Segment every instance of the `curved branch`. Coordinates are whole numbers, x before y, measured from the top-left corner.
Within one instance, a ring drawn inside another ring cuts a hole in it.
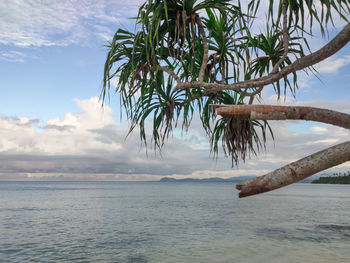
[[[154,70],[155,69],[159,68],[158,69],[167,73],[175,79],[178,84],[181,84],[182,83],[180,79],[176,73],[169,68],[164,66],[155,66]]]
[[[299,181],[304,179],[314,174],[350,160],[350,141],[330,147],[330,148],[313,154],[297,161],[289,164],[263,176],[244,182],[236,184],[236,188],[240,190],[239,197],[245,197],[274,190]]]
[[[203,47],[204,51],[202,63],[200,70],[198,80],[199,78],[199,82],[202,82],[204,77],[205,70],[207,66],[208,59],[208,55],[209,49],[207,39],[205,32],[204,27],[199,17],[197,17],[196,22],[199,28],[201,35],[203,43]]]
[[[284,52],[282,56],[278,62],[275,65],[271,73],[273,73],[277,72],[279,67],[284,60],[286,59],[289,49],[289,37],[287,23],[287,5],[286,0],[284,0],[282,4],[283,23],[283,44]]]
[[[260,87],[254,91],[250,93],[246,93],[249,94],[250,99],[249,100],[249,104],[252,104],[255,97],[255,95],[256,95],[260,94],[263,88],[263,86]]]
[[[184,82],[180,84],[175,87],[174,92],[181,89],[199,87],[212,88],[207,92],[214,94],[220,91],[225,90],[230,90],[239,91],[246,88],[254,88],[268,85],[273,83],[281,79],[289,74],[309,67],[329,57],[334,54],[347,44],[350,40],[350,23],[344,27],[342,31],[338,33],[336,37],[332,39],[329,43],[317,51],[306,56],[300,58],[295,61],[278,72],[269,74],[267,76],[245,81],[235,83],[231,84],[207,83],[202,81],[192,82]]]

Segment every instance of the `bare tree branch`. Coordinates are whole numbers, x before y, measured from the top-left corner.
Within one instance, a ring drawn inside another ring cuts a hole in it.
[[[331,147],[319,152],[313,154],[297,161],[289,164],[263,176],[244,182],[236,184],[236,188],[240,190],[239,197],[245,197],[274,190],[299,181],[304,179],[314,174],[324,170],[343,163],[350,160],[350,141],[349,141]]]
[[[312,107],[292,106],[284,106],[262,105],[212,105],[218,109],[216,109],[218,114],[225,117],[244,117],[249,118],[253,120],[301,120],[314,121],[326,123],[345,128],[346,129],[350,129],[350,114],[343,113],[326,109],[316,108]]]

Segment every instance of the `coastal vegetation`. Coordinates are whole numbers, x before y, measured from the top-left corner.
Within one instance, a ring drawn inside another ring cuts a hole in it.
[[[264,149],[267,135],[273,135],[267,120],[309,120],[322,122],[350,129],[350,115],[325,109],[306,107],[296,107],[261,105],[260,100],[263,89],[271,86],[279,98],[288,94],[295,96],[298,88],[298,75],[300,71],[315,73],[314,65],[328,58],[343,48],[350,40],[350,26],[349,22],[350,4],[348,0],[321,0],[317,1],[289,0],[270,1],[263,16],[261,10],[267,7],[258,0],[243,1],[215,0],[149,0],[142,4],[136,17],[135,33],[119,28],[110,43],[104,69],[103,89],[100,97],[104,101],[112,86],[120,96],[121,111],[130,122],[129,133],[138,129],[141,141],[147,144],[150,140],[155,148],[161,150],[174,128],[179,126],[186,131],[190,128],[194,115],[198,115],[209,138],[212,153],[217,157],[218,150],[221,146],[224,152],[231,157],[233,165],[237,165],[239,160],[244,160]],[[350,160],[350,142],[344,142],[287,165],[263,176],[236,185],[240,191],[239,196],[243,197],[269,191],[296,182],[321,171]],[[327,36],[327,28],[335,24],[335,20],[345,22],[343,29],[330,41],[318,50],[311,50],[309,40],[315,30],[319,30],[323,36]],[[266,23],[265,30],[256,27],[264,18]]]
[[[341,173],[333,174],[333,176],[323,176],[318,179],[312,181],[313,184],[350,184],[350,171],[347,172],[342,175]]]

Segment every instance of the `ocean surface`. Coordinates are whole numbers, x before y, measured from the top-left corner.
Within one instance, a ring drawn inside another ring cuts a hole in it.
[[[282,263],[286,262],[321,263],[350,262],[350,185],[323,185],[297,184],[270,193],[239,200],[233,183],[223,183],[107,182],[0,182],[0,262],[128,262],[132,263],[161,262],[233,262],[246,263],[255,262]]]

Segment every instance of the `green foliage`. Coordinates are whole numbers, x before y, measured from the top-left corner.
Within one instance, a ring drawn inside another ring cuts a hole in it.
[[[315,22],[318,25],[323,35],[326,31],[326,27],[330,21],[333,26],[334,24],[333,15],[339,15],[340,18],[346,21],[348,21],[347,15],[348,17],[350,10],[350,0],[288,0],[288,27],[293,27],[297,28],[302,32],[312,33],[312,28]],[[269,15],[273,17],[272,5],[274,1],[270,0]],[[278,11],[277,19],[281,18],[281,0],[280,2],[280,7]],[[308,22],[308,25],[305,23]]]
[[[270,131],[268,124],[244,119],[230,119],[217,117],[211,104],[243,104],[247,102],[247,90],[216,90],[212,87],[197,85],[186,88],[177,88],[178,82],[187,83],[198,81],[205,54],[206,39],[208,48],[208,61],[204,69],[203,83],[221,84],[230,84],[249,80],[269,74],[276,64],[280,70],[291,64],[295,59],[305,56],[303,46],[308,46],[304,33],[310,33],[315,20],[323,32],[328,23],[333,22],[332,15],[335,11],[344,20],[349,12],[349,1],[319,1],[321,13],[317,12],[315,1],[287,0],[288,29],[288,50],[284,50],[281,0],[277,14],[274,14],[273,0],[268,7],[266,32],[254,34],[252,29],[261,2],[257,0],[248,1],[247,9],[243,10],[241,3],[233,4],[228,0],[148,0],[140,7],[136,20],[136,32],[131,32],[121,29],[117,30],[112,41],[108,45],[108,52],[104,69],[103,88],[100,99],[105,99],[111,88],[111,80],[115,79],[117,83],[115,90],[120,96],[122,111],[130,122],[130,132],[136,128],[140,129],[140,139],[147,144],[148,135],[145,130],[151,129],[152,142],[156,148],[161,148],[174,127],[180,122],[182,129],[187,130],[195,113],[199,114],[203,127],[210,137],[212,152],[216,154],[220,144],[236,163],[239,158],[245,159],[246,155],[254,154],[265,145],[266,131]],[[274,84],[277,95],[289,89],[293,95],[297,87],[297,76],[295,72],[290,78],[286,77]],[[260,87],[251,87],[249,91],[255,91]],[[152,128],[146,127],[150,121]],[[263,132],[258,136],[258,128]]]
[[[339,176],[333,176],[321,177],[318,179],[312,181],[312,183],[317,184],[350,184],[350,173],[349,175]]]

